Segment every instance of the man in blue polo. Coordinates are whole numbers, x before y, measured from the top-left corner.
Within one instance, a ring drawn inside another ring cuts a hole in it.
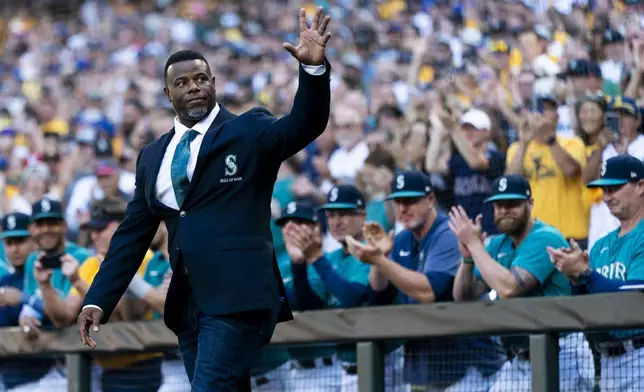
[[[570,294],[570,288],[563,275],[554,268],[545,250],[547,246],[560,247],[567,245],[564,236],[555,228],[533,218],[531,214],[533,203],[532,192],[528,180],[521,175],[506,175],[494,181],[492,188],[492,196],[485,201],[493,204],[495,223],[501,234],[495,237],[485,246],[482,233],[480,215],[473,221],[468,217],[462,206],[453,207],[450,213],[449,227],[458,238],[462,259],[454,285],[453,294],[457,301],[475,300],[490,290],[490,299],[554,296],[565,296]],[[590,348],[581,333],[561,334],[559,341],[560,391],[565,392],[591,392],[594,387],[594,367]],[[490,392],[503,392],[508,391],[529,392],[531,388],[531,376],[529,342],[527,336],[510,336],[502,339],[504,345],[512,355],[499,373]]]
[[[7,274],[0,278],[0,327],[14,327],[19,325],[19,316],[23,305],[31,304],[42,312],[43,304],[34,297],[29,296],[23,293],[24,277],[24,268],[27,257],[36,248],[28,230],[30,216],[20,213],[13,213],[4,216],[1,223],[2,229],[0,236],[4,247],[8,265]],[[39,379],[49,372],[53,364],[52,359],[34,358],[25,359],[15,359],[3,360],[0,366],[0,391],[2,387],[4,378],[4,387],[8,390],[33,388]]]
[[[393,200],[396,218],[405,228],[393,239],[377,224],[367,224],[364,229],[367,245],[348,237],[349,250],[354,256],[372,267],[369,282],[379,302],[384,304],[391,303],[397,296],[402,296],[405,302],[410,304],[452,301],[452,287],[460,259],[457,237],[449,230],[446,216],[437,211],[436,200],[428,178],[423,173],[411,171],[398,174],[392,182],[388,199]],[[406,382],[412,385],[412,390],[431,391],[450,391],[487,392],[494,381],[494,376],[503,364],[504,358],[499,346],[489,338],[446,338],[428,341],[408,342],[405,346],[404,377]]]
[[[603,198],[610,211],[620,222],[619,227],[597,241],[590,252],[582,251],[576,243],[572,242],[572,251],[563,248],[549,247],[548,252],[555,267],[565,275],[572,284],[573,293],[578,295],[613,292],[618,292],[623,286],[644,284],[644,163],[635,157],[628,155],[622,155],[608,159],[603,165],[599,179],[588,184],[590,188],[600,187],[603,191]],[[601,376],[600,387],[602,391],[619,391],[632,392],[644,390],[644,372],[641,367],[644,362],[644,329],[637,330],[616,330],[595,336],[593,340],[601,356]]]

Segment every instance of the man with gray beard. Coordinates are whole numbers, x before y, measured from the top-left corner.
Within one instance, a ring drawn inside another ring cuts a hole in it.
[[[520,175],[507,175],[496,180],[492,187],[492,196],[485,201],[494,205],[494,220],[501,234],[495,237],[485,247],[480,215],[473,221],[468,217],[462,206],[453,207],[450,213],[449,227],[457,237],[462,258],[453,287],[453,296],[456,301],[476,300],[489,291],[490,299],[522,297],[571,295],[570,287],[565,278],[551,262],[545,248],[568,248],[567,241],[557,229],[533,218],[531,214],[534,203],[529,181]],[[560,391],[593,391],[594,367],[590,348],[581,333],[560,334],[559,344],[560,384]],[[531,388],[530,357],[528,336],[502,337],[503,344],[511,356],[498,374],[490,392],[517,391],[529,392]]]

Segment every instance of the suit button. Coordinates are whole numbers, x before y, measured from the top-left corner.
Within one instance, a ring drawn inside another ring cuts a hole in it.
[[[186,216],[186,212],[184,211],[180,211],[180,217],[184,217]]]

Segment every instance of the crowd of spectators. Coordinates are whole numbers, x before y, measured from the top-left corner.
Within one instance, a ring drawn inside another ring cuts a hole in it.
[[[97,270],[110,239],[134,190],[134,168],[139,150],[172,127],[174,112],[163,92],[163,65],[171,52],[189,47],[205,54],[215,75],[218,103],[237,115],[255,106],[265,106],[277,117],[288,113],[297,88],[297,65],[281,44],[297,40],[297,10],[303,6],[311,16],[319,4],[332,18],[333,38],[327,52],[331,66],[331,116],[327,129],[316,141],[282,164],[272,198],[274,248],[279,261],[291,258],[279,221],[293,203],[319,205],[330,202],[348,184],[364,203],[365,215],[342,229],[346,235],[366,221],[378,222],[386,232],[405,229],[387,197],[399,171],[425,172],[440,212],[461,204],[470,218],[482,213],[482,227],[489,237],[499,233],[491,205],[483,202],[493,194],[492,184],[503,175],[518,174],[528,179],[534,201],[532,217],[554,227],[585,250],[620,225],[602,198],[602,189],[585,189],[585,184],[600,177],[603,161],[625,153],[644,160],[643,112],[644,98],[644,3],[639,0],[491,0],[322,0],[318,1],[252,0],[228,2],[209,0],[87,0],[77,3],[50,1],[10,2],[2,17],[0,69],[0,213],[6,234],[0,253],[0,326],[20,325],[28,339],[37,339],[41,328],[57,328],[73,323],[82,299]],[[150,353],[98,359],[95,374],[104,391],[182,390],[187,382],[176,353]],[[116,317],[122,321],[160,318],[169,279],[165,230],[161,228]],[[65,373],[59,357],[30,362],[28,370],[20,361],[0,365],[7,391],[64,390]],[[321,227],[321,248],[328,255],[344,247],[329,227],[339,221],[327,212],[312,212]],[[65,249],[61,265],[49,270],[32,252]],[[329,354],[318,353],[293,370],[324,366]],[[270,390],[270,378],[254,377],[254,390]],[[355,377],[355,366],[345,357],[339,370]],[[304,391],[312,381],[300,374],[291,381]],[[340,384],[348,391],[356,380],[350,376]],[[271,368],[292,366],[288,356]]]

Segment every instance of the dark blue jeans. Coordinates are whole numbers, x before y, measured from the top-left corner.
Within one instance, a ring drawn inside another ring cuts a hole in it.
[[[276,324],[276,313],[267,310],[246,312],[227,316],[202,316],[193,324],[193,328],[178,335],[179,346],[182,354],[185,368],[192,386],[191,392],[250,392],[250,368],[259,356],[262,347],[269,342]]]
[[[161,367],[162,357],[138,361],[123,368],[113,369],[104,369],[101,376],[101,387],[103,392],[155,392],[160,388],[162,381]]]

